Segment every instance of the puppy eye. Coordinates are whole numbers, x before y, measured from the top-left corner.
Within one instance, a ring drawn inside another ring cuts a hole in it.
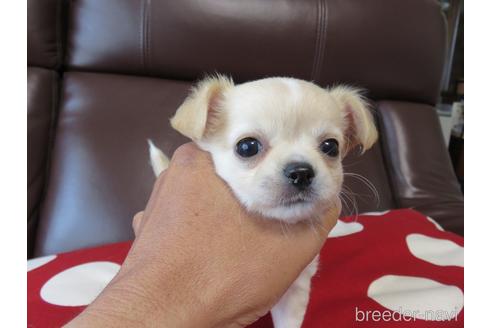
[[[320,148],[321,151],[329,156],[334,157],[336,157],[339,153],[339,148],[338,150],[339,145],[337,140],[332,138],[328,139],[327,139],[321,143]]]
[[[247,137],[247,138],[242,139],[237,143],[236,148],[236,152],[242,157],[251,157],[255,155],[260,151],[262,146],[260,142],[256,139],[251,137]]]

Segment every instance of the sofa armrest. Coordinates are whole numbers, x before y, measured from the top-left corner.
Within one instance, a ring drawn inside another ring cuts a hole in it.
[[[445,229],[463,235],[464,223],[463,216],[464,204],[463,195],[457,180],[442,136],[436,111],[429,105],[406,102],[392,101],[380,101],[377,106],[383,149],[383,153],[397,207],[411,207],[433,218]]]

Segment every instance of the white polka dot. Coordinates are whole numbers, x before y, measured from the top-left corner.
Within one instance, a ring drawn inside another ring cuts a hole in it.
[[[338,220],[336,224],[333,229],[332,229],[328,235],[328,238],[331,238],[344,236],[356,233],[361,231],[364,229],[363,225],[357,222],[351,222],[347,223],[343,221],[339,220]]]
[[[56,255],[47,255],[49,256],[45,256],[32,259],[27,261],[27,272],[31,271],[44,265],[50,262],[56,258]]]
[[[386,211],[380,211],[368,212],[360,214],[360,215],[369,216],[381,216],[386,214],[390,212],[389,210],[384,210]]]
[[[61,272],[54,276],[43,285],[40,294],[44,301],[52,304],[64,306],[83,306],[91,303],[118,272],[120,265],[110,262],[90,262],[73,267]]]
[[[457,266],[464,267],[464,248],[457,244],[449,240],[430,237],[420,234],[411,234],[406,237],[407,245],[411,253],[418,258],[436,265],[445,266]]]
[[[438,224],[435,220],[430,217],[426,216],[426,217],[429,221],[435,225],[438,230],[444,231],[444,230],[441,225]]]
[[[425,278],[406,276],[387,275],[377,279],[371,283],[368,289],[368,296],[381,305],[404,316],[425,320],[434,321],[440,321],[451,320],[459,314],[463,307],[463,293],[460,288],[455,286],[445,285],[433,280]]]

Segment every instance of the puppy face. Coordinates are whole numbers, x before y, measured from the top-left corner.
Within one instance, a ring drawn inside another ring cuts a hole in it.
[[[173,127],[196,142],[200,147],[212,154],[217,173],[227,182],[237,197],[248,210],[257,212],[267,217],[293,222],[318,216],[333,204],[340,192],[343,180],[342,158],[350,148],[359,143],[364,151],[376,141],[377,133],[371,115],[361,97],[352,89],[341,87],[328,91],[308,82],[289,78],[270,78],[234,86],[232,81],[220,76],[202,81],[179,109],[171,121]]]

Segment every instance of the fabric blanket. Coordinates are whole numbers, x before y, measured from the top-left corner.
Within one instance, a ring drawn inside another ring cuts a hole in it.
[[[443,230],[434,220],[411,209],[402,209],[375,213],[366,213],[340,219],[330,234],[321,252],[319,270],[313,279],[311,295],[303,327],[463,327],[464,315],[463,305],[464,277],[463,251],[464,241],[462,237]],[[99,247],[37,258],[28,261],[28,327],[60,327],[82,311],[101,291],[118,271],[130,247],[131,241]],[[257,328],[267,328],[274,327],[268,314],[250,327]]]

